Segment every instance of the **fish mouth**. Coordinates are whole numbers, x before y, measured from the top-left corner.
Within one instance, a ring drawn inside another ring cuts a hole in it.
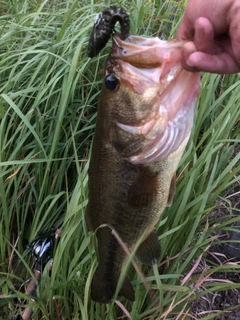
[[[138,123],[117,123],[118,127],[131,134],[144,136],[145,140],[143,149],[137,154],[129,156],[127,160],[134,164],[146,164],[166,159],[172,153],[179,148],[183,141],[188,141],[193,123],[194,108],[200,89],[200,74],[188,72],[182,68],[181,63],[182,47],[184,42],[180,42],[175,39],[171,41],[163,41],[158,38],[147,38],[136,36],[129,36],[126,41],[121,40],[118,34],[115,34],[113,38],[113,46],[109,61],[116,63],[114,66],[114,72],[119,76],[121,83],[137,94],[144,95],[149,90],[155,89],[155,94],[152,105],[149,105],[149,115],[145,120],[141,119]]]
[[[112,51],[108,60],[107,67],[108,73],[116,73],[125,85],[135,92],[139,94],[143,93],[148,88],[158,85],[162,91],[181,70],[181,65],[174,62],[181,60],[181,48],[184,42],[180,42],[175,39],[171,41],[163,41],[156,37],[152,38],[147,38],[139,36],[129,36],[126,40],[122,40],[117,32],[113,37]]]
[[[162,65],[163,61],[170,63],[170,58],[176,59],[179,55],[179,51],[171,52],[171,57],[168,50],[172,50],[174,48],[181,48],[184,42],[178,41],[175,39],[168,41],[161,40],[157,37],[149,38],[138,36],[130,36],[125,40],[121,39],[117,32],[113,37],[113,43],[112,52],[115,57],[128,62],[135,66],[144,68],[150,68],[158,67]]]

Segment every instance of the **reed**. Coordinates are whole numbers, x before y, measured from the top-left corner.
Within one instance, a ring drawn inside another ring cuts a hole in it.
[[[179,167],[177,188],[172,207],[165,210],[157,226],[157,230],[162,247],[162,256],[158,266],[149,269],[140,265],[130,270],[130,275],[136,294],[136,300],[133,304],[120,297],[106,306],[94,303],[90,298],[90,283],[96,264],[95,235],[87,232],[84,215],[88,197],[87,174],[96,115],[96,110],[103,74],[103,67],[110,44],[97,57],[90,59],[85,56],[89,34],[96,15],[103,8],[115,3],[108,1],[67,0],[41,1],[14,0],[1,2],[0,31],[0,233],[0,319],[12,319],[24,300],[24,308],[31,307],[33,311],[32,319],[79,319],[83,320],[104,319],[197,319],[191,312],[191,303],[207,292],[215,292],[239,288],[240,284],[220,281],[214,278],[214,272],[237,272],[240,266],[235,263],[220,263],[214,266],[207,262],[207,269],[202,268],[200,273],[196,271],[206,259],[209,248],[218,241],[219,231],[227,233],[233,229],[233,223],[240,220],[238,211],[225,196],[240,180],[240,154],[236,152],[240,139],[239,118],[240,84],[239,75],[226,76],[203,74],[201,94],[197,105],[192,135]],[[139,0],[127,1],[121,0],[116,4],[130,12],[131,34],[158,36],[167,39],[175,35],[186,1],[147,1]],[[35,304],[30,304],[32,298],[24,293],[25,280],[33,276],[33,259],[26,247],[39,233],[62,226],[62,235],[54,254],[54,260],[51,272],[46,267],[42,274],[41,282],[36,291]],[[229,214],[219,219],[214,213],[225,205],[229,208]],[[153,292],[157,302],[149,296],[145,284]],[[202,319],[213,319],[216,313],[206,314]]]

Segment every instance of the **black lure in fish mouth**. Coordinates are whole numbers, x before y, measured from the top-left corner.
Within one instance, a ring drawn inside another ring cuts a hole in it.
[[[91,58],[95,56],[104,48],[110,37],[117,21],[120,23],[121,29],[120,37],[123,41],[128,38],[130,34],[130,20],[128,15],[125,10],[116,6],[110,6],[109,8],[105,9],[101,12],[98,15],[93,27],[90,37],[87,51],[87,55]]]

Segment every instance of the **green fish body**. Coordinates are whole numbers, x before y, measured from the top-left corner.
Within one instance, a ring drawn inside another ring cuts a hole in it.
[[[98,252],[98,265],[92,280],[91,291],[92,299],[98,302],[107,303],[113,298],[122,268],[126,259],[126,254],[112,233],[111,227],[115,230],[125,245],[131,250],[144,234],[144,238],[137,251],[137,256],[140,261],[148,265],[156,263],[161,255],[160,246],[154,227],[165,207],[171,205],[175,189],[175,176],[178,165],[189,138],[193,121],[194,108],[200,89],[200,73],[191,73],[181,69],[181,50],[183,43],[175,40],[169,41],[162,41],[158,38],[146,38],[135,36],[130,36],[124,41],[120,39],[119,35],[115,34],[113,38],[113,46],[105,67],[105,77],[99,103],[95,134],[93,144],[89,170],[89,200],[85,216],[88,229],[93,231],[97,230]],[[134,293],[130,282],[126,276],[120,293],[130,300],[134,301]],[[104,224],[108,226],[99,227]]]

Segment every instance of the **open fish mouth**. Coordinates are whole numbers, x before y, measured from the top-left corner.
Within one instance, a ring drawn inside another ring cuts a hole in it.
[[[181,55],[183,42],[171,41],[163,41],[158,38],[147,38],[136,36],[129,36],[126,41],[121,40],[117,33],[113,38],[113,47],[106,68],[106,74],[115,73],[120,80],[122,84],[137,94],[146,96],[150,94],[154,91],[154,97],[147,117],[134,123],[125,123],[117,122],[117,126],[123,130],[131,134],[144,136],[145,140],[144,147],[139,153],[127,158],[128,161],[135,164],[145,164],[166,159],[171,154],[176,151],[183,141],[189,138],[193,122],[194,108],[200,89],[200,73],[193,73],[183,70],[181,66]]]

